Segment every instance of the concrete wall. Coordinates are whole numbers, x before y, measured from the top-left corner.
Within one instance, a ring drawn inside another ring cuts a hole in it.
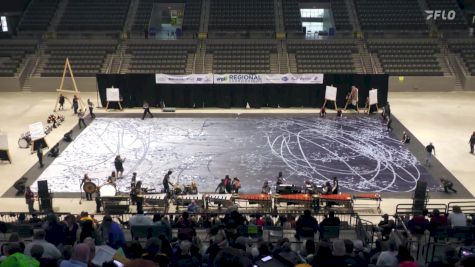
[[[474,91],[475,89],[475,76],[465,76],[462,81],[462,83],[464,90],[470,91]]]
[[[32,91],[34,92],[53,92],[60,88],[61,77],[31,77]],[[97,83],[95,77],[76,77],[75,80],[79,91],[84,92],[93,92],[97,90]],[[67,90],[74,90],[74,87],[71,78],[66,78],[64,83],[63,88]]]
[[[0,77],[0,92],[11,92],[20,91],[21,89],[20,82],[18,77]]]
[[[450,91],[454,89],[455,83],[455,76],[400,76],[389,76],[389,91]]]

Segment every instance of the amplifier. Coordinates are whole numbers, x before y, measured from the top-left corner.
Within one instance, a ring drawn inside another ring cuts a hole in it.
[[[172,107],[166,107],[162,109],[162,112],[175,112],[176,110],[176,108]]]

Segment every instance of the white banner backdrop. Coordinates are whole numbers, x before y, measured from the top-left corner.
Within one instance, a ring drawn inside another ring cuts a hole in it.
[[[156,83],[159,84],[229,84],[323,84],[323,74],[202,74],[182,75],[178,75],[156,74]]]
[[[323,84],[323,74],[214,74],[214,83],[217,84]]]
[[[181,75],[174,75],[160,74],[156,74],[156,83],[159,84],[213,84],[213,74],[203,74]]]

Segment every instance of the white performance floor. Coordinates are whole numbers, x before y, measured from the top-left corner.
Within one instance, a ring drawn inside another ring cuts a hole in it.
[[[475,156],[469,154],[469,148],[468,141],[471,134],[475,129],[475,92],[451,92],[449,93],[390,93],[389,98],[393,114],[424,144],[432,141],[436,149],[436,156],[447,169],[475,196]],[[37,162],[37,157],[28,150],[18,148],[17,142],[22,132],[26,132],[29,124],[39,121],[45,122],[48,115],[52,113],[57,93],[33,93],[23,92],[21,93],[0,93],[0,131],[8,133],[10,152],[14,163],[10,164],[4,162],[0,163],[0,193],[2,194],[11,187],[13,183]],[[225,110],[217,109],[206,109],[204,110],[178,110],[179,113],[194,113],[198,112],[209,113],[281,113],[318,112],[317,110],[307,109],[264,109],[256,110],[234,109]],[[55,199],[53,205],[56,211],[65,212],[78,212],[82,210],[94,211],[94,206],[91,202],[78,205],[78,199]],[[53,144],[59,141],[78,121],[70,110],[60,112],[67,118],[65,122],[46,137],[48,143]],[[27,211],[23,198],[3,198],[0,207],[0,211]],[[401,203],[411,203],[412,199],[384,199],[382,205],[383,213],[394,213],[395,205]],[[96,93],[85,93],[82,98],[91,98],[95,103]],[[141,113],[141,109],[125,110],[126,113]],[[436,199],[434,203],[444,203],[444,199]],[[98,113],[106,111],[97,110]],[[157,109],[151,112],[159,112]]]

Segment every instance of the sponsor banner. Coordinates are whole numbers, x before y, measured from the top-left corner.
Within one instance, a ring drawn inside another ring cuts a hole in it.
[[[217,84],[323,84],[323,74],[214,74],[214,83]]]
[[[156,83],[159,84],[212,84],[213,82],[213,75],[211,74],[203,74],[181,75],[174,75],[160,74],[156,74]]]

